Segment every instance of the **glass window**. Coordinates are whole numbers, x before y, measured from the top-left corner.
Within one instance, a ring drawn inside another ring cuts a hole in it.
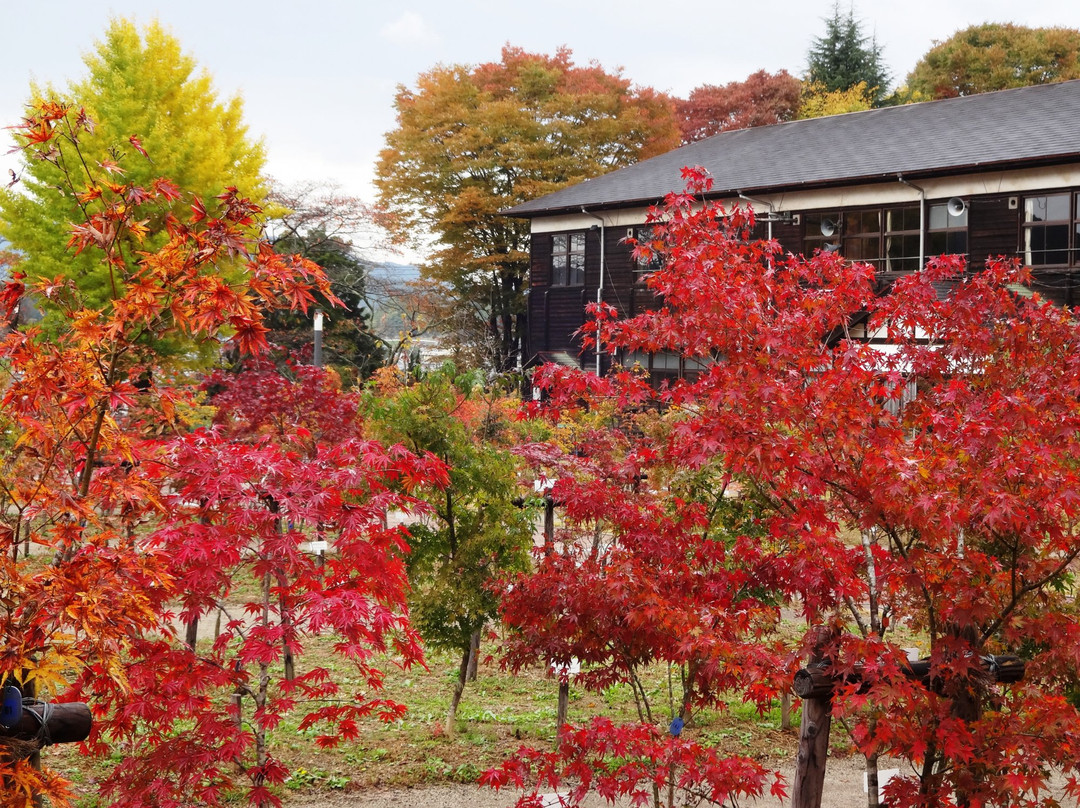
[[[640,258],[635,260],[635,271],[641,273],[653,272],[662,268],[664,263],[662,255],[658,252],[654,250],[649,258]],[[653,241],[654,231],[652,226],[640,226],[634,228],[634,237],[640,246],[647,246],[651,247],[651,242]]]
[[[872,264],[882,271],[895,272],[915,271],[919,268],[920,252],[925,249],[926,255],[967,253],[967,235],[968,213],[966,206],[951,211],[946,203],[927,205],[926,214],[927,232],[924,244],[921,238],[921,213],[919,204],[860,210],[808,212],[804,216],[804,254],[811,255],[818,249],[841,252],[846,259]],[[1076,230],[1080,234],[1080,213]]]
[[[824,249],[830,251],[838,251],[841,228],[841,221],[839,211],[825,211],[823,212],[809,212],[804,217],[804,242],[803,251],[808,258],[818,250]]]
[[[848,211],[844,213],[842,221],[842,232],[841,253],[849,260],[876,265],[880,263],[881,254],[881,210]]]
[[[1071,217],[1070,195],[1066,193],[1031,197],[1025,197],[1024,204],[1023,248],[1025,263],[1030,267],[1070,264],[1070,232],[1075,226]]]
[[[584,284],[585,250],[585,233],[555,234],[552,237],[551,284],[555,286],[579,286]]]
[[[883,257],[883,269],[890,272],[913,271],[919,269],[920,249],[920,209],[917,205],[908,207],[889,209],[885,210],[885,253]]]
[[[931,256],[940,255],[965,255],[968,251],[967,227],[968,223],[968,209],[966,204],[961,212],[950,211],[948,203],[928,204],[927,254]]]

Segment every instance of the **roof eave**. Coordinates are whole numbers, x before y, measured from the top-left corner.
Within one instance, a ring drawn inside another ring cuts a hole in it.
[[[836,179],[779,185],[747,186],[736,188],[718,189],[714,187],[705,197],[709,199],[717,199],[736,196],[740,194],[762,194],[846,187],[878,183],[885,181],[897,181],[901,176],[907,180],[931,179],[946,176],[990,170],[998,171],[1002,170],[1032,168],[1080,161],[1080,152],[1070,152],[1056,155],[1041,155],[1037,157],[961,164],[938,168],[896,172],[889,172]],[[500,214],[511,218],[529,219],[582,212],[588,210],[610,210],[646,207],[662,202],[662,196],[568,205],[524,211],[516,211],[517,206],[500,210]]]

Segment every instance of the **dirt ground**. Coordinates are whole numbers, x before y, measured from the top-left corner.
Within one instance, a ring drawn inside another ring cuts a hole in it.
[[[315,800],[287,801],[287,808],[401,808],[405,806],[419,806],[423,808],[506,808],[513,805],[518,795],[515,791],[497,793],[489,789],[464,785],[446,785],[401,789],[372,789],[363,793],[351,793],[332,796],[321,796]],[[827,777],[822,808],[858,808],[867,804],[863,786],[864,760],[857,757],[829,759]],[[758,801],[744,803],[745,808],[776,808],[790,804],[790,799],[782,802],[774,798],[764,798]],[[611,804],[594,795],[586,805],[590,808],[600,808]],[[779,768],[789,784],[793,781],[794,763]],[[558,806],[557,802],[552,801],[551,806]]]

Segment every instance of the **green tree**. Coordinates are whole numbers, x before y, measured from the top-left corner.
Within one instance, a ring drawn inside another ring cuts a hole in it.
[[[425,496],[432,508],[427,520],[410,525],[410,553],[407,560],[411,591],[409,602],[412,622],[429,646],[460,654],[460,665],[446,722],[447,734],[454,731],[456,713],[467,679],[470,657],[476,653],[483,626],[497,617],[499,598],[492,586],[501,577],[528,569],[533,529],[531,509],[519,507],[518,462],[506,446],[513,408],[506,398],[480,388],[474,375],[457,376],[451,365],[402,387],[395,385],[372,391],[366,404],[373,430],[380,439],[401,444],[415,453],[432,453],[450,467],[448,486]]]
[[[20,133],[15,142],[24,149],[26,164],[21,176],[22,192],[0,191],[0,233],[25,257],[21,268],[32,279],[63,277],[75,281],[89,306],[101,308],[122,294],[114,275],[85,252],[76,256],[68,246],[72,223],[86,223],[86,206],[111,184],[123,180],[139,186],[151,188],[155,179],[163,176],[205,200],[223,194],[225,177],[242,195],[260,203],[265,194],[260,176],[264,160],[262,144],[249,138],[241,119],[242,105],[238,97],[219,102],[207,72],[196,72],[195,59],[183,53],[177,39],[155,22],[140,30],[130,20],[113,19],[95,50],[84,58],[89,73],[63,91],[32,86],[32,101],[51,98],[84,110],[93,127],[75,134],[86,168],[69,165],[63,152],[37,148]],[[145,150],[153,159],[122,161],[121,150],[131,156]],[[57,187],[74,187],[75,194],[61,196],[51,192]],[[160,246],[165,236],[150,237],[150,249]],[[149,231],[157,233],[160,222],[150,222]]]
[[[575,66],[569,50],[561,49],[553,56],[533,54],[506,46],[501,61],[477,66],[439,66],[419,76],[415,88],[399,87],[395,100],[397,126],[388,135],[376,171],[381,200],[394,215],[392,228],[397,238],[432,252],[422,269],[431,280],[447,283],[463,307],[477,312],[495,348],[496,363],[507,369],[514,365],[524,332],[524,291],[529,264],[527,223],[500,215],[499,210],[668,150],[679,144],[679,133],[669,100],[649,89],[635,87],[618,73],[607,73],[597,65]]]
[[[944,41],[938,42],[921,58],[907,78],[908,92],[933,99],[963,96],[1004,89],[1063,81],[1080,78],[1080,30],[1060,27],[1032,28],[1006,23],[986,23],[962,29]]]
[[[269,229],[268,239],[277,251],[301,256],[319,265],[330,279],[332,292],[345,306],[335,305],[317,296],[316,303],[327,315],[324,325],[323,346],[326,364],[333,366],[348,381],[364,380],[387,359],[384,346],[371,329],[372,308],[368,295],[368,271],[374,263],[363,256],[366,251],[380,246],[381,231],[377,213],[358,198],[344,194],[334,184],[313,182],[289,188],[273,187],[270,196],[276,215]],[[310,354],[312,342],[312,317],[295,312],[281,311],[267,318],[271,341],[292,353]]]
[[[880,106],[887,96],[890,77],[882,59],[882,50],[875,37],[863,35],[860,21],[855,16],[853,8],[843,15],[838,5],[834,5],[832,17],[825,19],[825,34],[814,39],[807,55],[808,67],[807,82],[812,85],[820,85],[828,93],[849,90],[860,83],[864,83],[875,106]]]

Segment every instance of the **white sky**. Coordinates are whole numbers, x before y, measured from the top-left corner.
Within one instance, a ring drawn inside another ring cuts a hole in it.
[[[506,42],[536,52],[552,52],[560,45],[570,46],[578,63],[596,60],[609,71],[620,67],[631,81],[680,95],[701,84],[740,80],[758,69],[803,73],[807,48],[832,10],[832,0],[794,0],[676,3],[599,0],[402,0],[398,3],[369,0],[69,0],[0,0],[0,126],[19,122],[31,79],[60,86],[85,74],[81,57],[99,41],[111,16],[130,17],[143,24],[155,18],[171,29],[187,52],[211,73],[219,96],[242,95],[250,132],[266,141],[269,173],[280,180],[334,179],[351,193],[373,201],[371,178],[384,133],[394,127],[393,97],[397,84],[411,85],[419,73],[437,64],[495,61]],[[1080,28],[1080,1],[1060,0],[1020,3],[1012,0],[863,0],[854,7],[868,34],[875,32],[895,81],[902,79],[931,44],[970,24],[987,21]],[[0,145],[0,175],[18,164]]]

